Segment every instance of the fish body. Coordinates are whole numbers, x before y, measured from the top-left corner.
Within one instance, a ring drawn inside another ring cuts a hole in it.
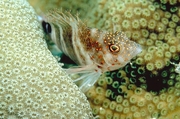
[[[69,73],[82,73],[83,75],[79,78],[74,81],[75,83],[82,79],[80,86],[83,92],[86,92],[97,80],[101,74],[107,71],[110,71],[118,69],[124,66],[135,56],[142,50],[140,45],[128,39],[124,32],[115,32],[113,33],[99,30],[95,28],[90,28],[85,25],[78,17],[76,18],[72,16],[69,12],[64,12],[64,13],[60,10],[55,10],[50,12],[46,16],[42,24],[45,32],[50,35],[51,38],[61,51],[75,62],[79,67],[73,67],[66,70]]]

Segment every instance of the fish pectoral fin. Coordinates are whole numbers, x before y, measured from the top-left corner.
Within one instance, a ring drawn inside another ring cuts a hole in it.
[[[72,74],[77,74],[78,78],[76,78],[72,81],[77,85],[78,85],[81,91],[85,93],[86,92],[93,86],[98,79],[102,73],[100,72],[96,72],[95,69],[97,66],[95,64],[91,64],[91,65],[78,66],[74,66],[70,68],[66,69],[64,69],[67,73],[71,75]]]
[[[63,69],[69,74],[80,73],[83,73],[94,72],[96,67],[94,64],[90,64],[92,65],[77,66],[74,66],[67,69]]]
[[[77,78],[74,80],[73,81],[77,86],[78,84],[78,86],[83,93],[87,92],[96,82],[99,78],[101,74],[100,72],[97,72],[93,71],[95,72],[81,74],[79,78]]]

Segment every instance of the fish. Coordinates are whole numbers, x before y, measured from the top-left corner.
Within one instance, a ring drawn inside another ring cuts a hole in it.
[[[55,9],[57,10],[52,10],[48,12],[45,16],[42,21],[42,26],[45,33],[50,36],[51,39],[63,53],[75,62],[79,66],[74,66],[64,70],[69,74],[80,74],[80,77],[72,81],[77,84],[83,93],[88,91],[95,83],[101,75],[104,72],[116,70],[123,67],[134,57],[142,51],[142,47],[134,41],[129,40],[125,33],[121,31],[109,32],[105,30],[102,30],[95,28],[88,27],[78,16],[73,16],[70,12],[66,11],[59,10]]]

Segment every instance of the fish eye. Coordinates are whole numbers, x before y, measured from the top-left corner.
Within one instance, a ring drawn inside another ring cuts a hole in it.
[[[44,32],[48,34],[49,33],[51,33],[52,29],[51,30],[51,26],[48,22],[42,21],[42,25]]]
[[[109,50],[113,53],[118,53],[120,51],[120,47],[114,44],[113,44],[109,46]]]

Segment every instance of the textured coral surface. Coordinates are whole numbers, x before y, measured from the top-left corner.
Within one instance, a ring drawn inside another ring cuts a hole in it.
[[[85,5],[85,0],[76,0],[76,2],[71,2],[71,0],[55,0],[52,2],[45,0],[48,3],[47,8],[41,1],[40,9],[44,12],[50,8],[54,7],[72,10],[72,13],[80,12],[80,17],[87,21],[89,26],[112,31],[113,30],[124,31],[130,39],[142,45],[144,51],[123,68],[112,72],[108,72],[101,77],[93,88],[89,90],[86,94],[93,110],[93,114],[99,116],[100,119],[142,119],[179,119],[180,117],[179,110],[180,112],[180,74],[175,72],[176,66],[180,61],[180,7],[178,0],[100,0],[88,2]],[[32,0],[29,0],[33,3],[36,3]]]
[[[84,94],[80,92],[78,88],[71,80],[61,68],[54,57],[53,57],[48,49],[45,41],[43,38],[44,36],[40,26],[40,24],[37,20],[37,16],[32,7],[24,0],[1,0],[0,3],[0,119],[18,119],[22,118],[31,119],[43,119],[47,118],[54,119],[71,119],[75,118],[82,119],[92,118],[92,113],[87,99]]]

